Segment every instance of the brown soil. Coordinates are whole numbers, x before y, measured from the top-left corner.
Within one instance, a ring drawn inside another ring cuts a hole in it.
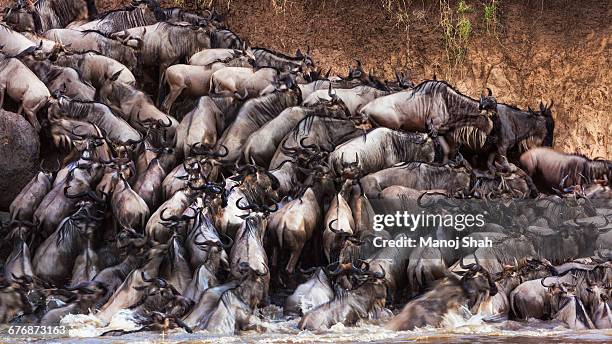
[[[217,9],[226,14],[228,24],[235,32],[255,46],[262,46],[287,52],[310,45],[318,65],[326,69],[331,66],[337,74],[345,74],[353,59],[358,59],[378,74],[391,78],[395,69],[408,70],[415,82],[431,78],[435,73],[439,79],[447,80],[462,92],[475,97],[488,85],[500,101],[524,107],[537,107],[540,100],[547,102],[553,99],[556,128],[555,148],[565,151],[612,158],[612,116],[610,112],[610,91],[612,87],[612,2],[593,0],[502,0],[499,9],[498,24],[487,29],[483,17],[483,0],[466,0],[472,11],[464,15],[471,21],[472,31],[467,43],[467,53],[459,64],[449,62],[440,19],[440,3],[446,1],[386,0],[215,0]],[[384,11],[383,3],[406,3],[408,25],[398,24],[396,11]],[[164,5],[206,3],[210,0],[163,0]],[[103,10],[128,1],[114,0],[98,0],[99,9]],[[458,17],[456,1],[450,1],[453,17]]]

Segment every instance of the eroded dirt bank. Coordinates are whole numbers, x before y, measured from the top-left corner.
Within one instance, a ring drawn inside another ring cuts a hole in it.
[[[484,4],[491,1],[465,1],[470,8],[465,14],[471,25],[471,31],[465,45],[467,50],[463,59],[456,66],[455,51],[447,51],[441,12],[445,1],[415,1],[404,11],[408,16],[408,27],[403,23],[398,23],[397,10],[401,13],[403,8],[396,5],[394,14],[385,11],[381,1],[353,0],[287,2],[280,14],[269,1],[231,0],[228,23],[240,36],[256,44],[287,51],[310,45],[319,64],[324,67],[333,67],[333,71],[345,73],[353,58],[360,59],[365,66],[391,78],[396,68],[410,71],[415,82],[430,78],[436,73],[438,78],[448,80],[462,92],[476,98],[483,86],[489,86],[502,102],[513,103],[523,108],[537,106],[540,100],[553,100],[557,127],[555,142],[556,148],[569,152],[578,152],[591,156],[612,157],[612,121],[610,92],[612,84],[612,1],[572,1],[568,0],[518,1],[501,1],[498,5],[497,25],[488,25],[484,17]],[[457,12],[458,2],[450,2],[450,7],[455,25],[463,15]]]

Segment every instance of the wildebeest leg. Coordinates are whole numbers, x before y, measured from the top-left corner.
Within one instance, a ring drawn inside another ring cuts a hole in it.
[[[5,88],[4,86],[0,86],[0,109],[2,109],[4,100]]]
[[[25,116],[30,124],[32,125],[37,132],[40,132],[41,127],[36,116],[36,114],[33,110],[28,108],[26,109],[23,104],[19,106],[18,114],[20,115],[22,111],[25,113]]]
[[[447,140],[442,136],[438,136],[437,138],[443,154],[442,162],[445,163],[452,159],[456,154],[456,146],[453,140],[451,138],[447,143]]]
[[[297,246],[292,250],[287,266],[287,271],[290,275],[294,273],[296,267],[300,256],[304,246],[304,241],[301,241],[297,243],[296,242]]]
[[[162,109],[161,109],[164,113],[169,114],[170,111],[173,104],[181,93],[183,91],[184,87],[176,87],[170,86],[170,91],[169,93],[164,100],[162,104]]]

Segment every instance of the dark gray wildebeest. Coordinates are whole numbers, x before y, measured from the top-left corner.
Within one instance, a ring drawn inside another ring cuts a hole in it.
[[[343,167],[343,163],[357,163],[362,172],[366,174],[376,172],[393,166],[399,163],[409,161],[425,162],[426,163],[433,162],[435,153],[433,142],[426,134],[416,133],[408,133],[386,128],[377,128],[372,130],[362,137],[356,137],[336,147],[334,151],[329,154],[329,163],[334,172],[339,174]]]
[[[336,324],[341,323],[346,326],[354,326],[359,320],[368,319],[376,319],[383,309],[386,301],[387,292],[384,282],[385,275],[384,271],[380,273],[361,270],[354,268],[350,262],[351,267],[350,270],[365,277],[365,281],[351,290],[347,291],[342,295],[336,295],[333,300],[320,305],[307,312],[302,318],[297,327],[302,330],[309,330],[314,331],[327,329]],[[340,264],[336,270],[341,270]]]
[[[77,20],[94,19],[97,15],[97,9],[94,0],[39,0],[34,3],[22,0],[18,0],[13,6],[6,8],[3,20],[17,31],[27,31],[40,33],[57,28],[64,28],[71,22]]]
[[[538,147],[530,150],[522,154],[520,158],[521,165],[525,171],[534,181],[540,190],[549,192],[553,191],[559,193],[569,192],[572,186],[580,185],[585,186],[594,183],[606,183],[612,180],[612,162],[607,160],[592,160],[582,155],[576,154],[569,154],[556,151],[550,148],[542,147]]]
[[[225,26],[220,20],[223,18],[219,18],[218,14],[214,8],[211,10],[201,10],[200,13],[206,15],[205,17],[201,15],[191,12],[180,7],[172,7],[170,8],[163,8],[162,11],[166,18],[165,21],[176,22],[185,22],[189,23],[193,25],[201,26],[205,26],[210,25],[217,28],[221,28]]]
[[[473,262],[461,278],[451,275],[439,281],[433,289],[418,298],[411,301],[392,319],[384,326],[388,329],[398,331],[411,330],[428,326],[440,327],[444,314],[450,312],[459,312],[461,305],[469,308],[476,315],[481,306],[497,293],[497,288],[490,275],[486,270]]]
[[[115,60],[106,56],[102,55],[98,52],[88,52],[80,54],[75,54],[66,52],[58,55],[54,63],[59,66],[70,67],[79,71],[81,76],[84,80],[92,85],[97,89],[101,88],[107,80],[116,73],[119,72],[117,80],[126,84],[136,86],[136,78],[126,66]]]
[[[341,100],[334,100],[317,104],[311,107],[297,106],[287,108],[277,116],[265,124],[255,132],[250,135],[244,146],[244,161],[254,161],[261,166],[268,166],[276,151],[287,134],[299,124],[301,120],[309,116],[315,116],[335,118],[347,118],[348,112]]]
[[[487,137],[493,129],[492,114],[495,110],[495,106],[487,101],[488,97],[482,97],[480,102],[462,94],[446,83],[441,81],[430,80],[421,83],[412,89],[377,98],[364,106],[360,111],[361,121],[370,123],[371,125],[410,131],[426,132],[435,137],[439,135],[443,137],[446,142],[442,142],[446,157],[453,158],[458,145],[463,145],[477,151],[485,144]]]
[[[295,290],[285,301],[283,310],[285,314],[303,315],[314,308],[322,304],[332,301],[334,297],[334,293],[329,279],[323,268],[317,267],[319,268],[314,268],[314,271],[309,279],[305,282],[299,285]]]
[[[310,49],[309,47],[304,55],[299,48],[295,57],[288,56],[284,54],[263,48],[253,48],[252,50],[255,57],[256,65],[259,67],[270,67],[278,69],[284,72],[302,72],[306,73],[310,70],[314,70],[315,66],[314,61],[310,55]]]
[[[470,188],[470,172],[464,167],[454,167],[450,165],[435,165],[424,163],[414,162],[384,169],[366,176],[361,179],[361,184],[366,195],[371,198],[376,198],[385,188],[396,185],[403,186],[418,190],[427,190],[442,189],[446,190],[452,194],[463,191],[468,192]]]
[[[22,62],[30,68],[47,87],[52,94],[56,94],[60,93],[67,96],[78,100],[89,101],[93,101],[95,96],[96,91],[94,87],[83,80],[78,71],[73,68],[57,66],[53,64],[48,60],[37,60],[32,54],[21,57]]]
[[[26,66],[18,59],[14,58],[9,58],[0,53],[0,110],[4,104],[5,91],[10,98],[19,103],[18,115],[24,114],[29,123],[33,126],[36,131],[40,131],[41,127],[36,114],[47,104],[50,93],[44,83]]]
[[[540,146],[552,146],[554,129],[554,122],[551,111],[552,101],[548,107],[540,102],[540,111],[536,113],[530,107],[527,111],[523,111],[514,106],[498,103],[492,119],[494,126],[486,145],[478,152],[488,153],[487,165],[490,171],[494,171],[494,162],[499,162],[502,168],[508,170],[510,166],[508,163],[507,155],[511,153],[513,154],[525,152],[532,148]],[[490,92],[488,98],[492,98]]]
[[[22,34],[18,32],[14,31],[3,23],[0,23],[0,41],[1,51],[9,56],[15,56],[27,49],[32,47],[36,47],[38,45],[33,41],[29,39]]]
[[[135,27],[151,25],[165,20],[165,14],[156,0],[136,0],[129,5],[123,8],[112,10],[102,13],[93,20],[89,21],[73,21],[67,28],[83,31],[88,30],[94,30],[99,31],[105,34],[109,34]]]
[[[272,93],[253,99],[248,100],[240,109],[234,121],[224,132],[218,142],[219,145],[224,145],[229,151],[229,155],[223,160],[233,162],[242,157],[242,150],[250,135],[258,130],[265,124],[279,115],[287,108],[298,105],[301,101],[301,97],[298,89],[286,89],[284,90],[277,90]]]
[[[131,70],[136,70],[139,62],[137,48],[141,48],[142,42],[140,39],[133,39],[129,42],[124,43],[118,40],[110,38],[102,33],[97,31],[82,31],[67,29],[55,29],[45,32],[44,36],[65,46],[69,46],[69,51],[76,53],[96,52],[120,62]]]

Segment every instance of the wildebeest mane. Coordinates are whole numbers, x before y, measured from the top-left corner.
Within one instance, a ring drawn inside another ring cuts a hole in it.
[[[260,127],[278,115],[286,108],[297,105],[295,101],[293,101],[294,97],[290,92],[277,91],[273,93],[269,94],[247,101],[239,112],[242,113],[243,109],[248,113],[250,118]]]
[[[74,0],[38,0],[35,4],[35,8],[39,15],[43,15],[56,16],[60,23],[62,27],[66,27],[74,18],[78,16],[80,9],[78,6],[75,6]],[[45,13],[49,11],[52,13]]]
[[[243,43],[239,36],[232,31],[228,29],[217,29],[211,33],[211,46],[215,48],[224,48],[239,49],[243,47]]]
[[[289,56],[281,52],[275,51],[267,48],[261,47],[254,47],[252,49],[255,56],[265,53],[272,55],[276,57],[296,62],[300,62],[305,58],[301,57]]]

